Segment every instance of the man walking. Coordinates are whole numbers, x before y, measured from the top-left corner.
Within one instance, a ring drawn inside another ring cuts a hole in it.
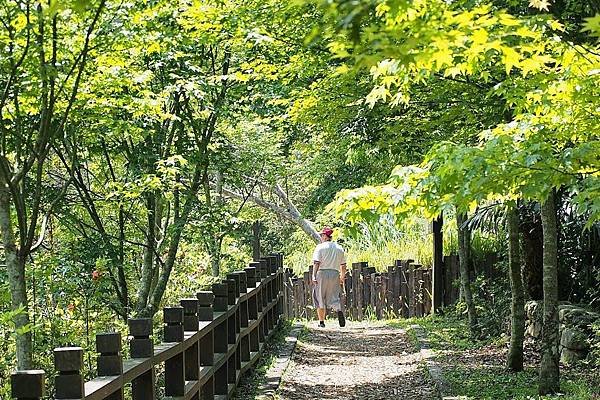
[[[313,297],[319,321],[319,327],[326,327],[324,322],[327,308],[333,308],[337,313],[340,327],[345,327],[345,318],[341,308],[340,295],[340,287],[343,283],[346,272],[346,258],[343,248],[337,243],[332,241],[333,230],[328,227],[324,227],[320,234],[321,244],[317,245],[313,254],[313,274],[312,278],[313,286]]]

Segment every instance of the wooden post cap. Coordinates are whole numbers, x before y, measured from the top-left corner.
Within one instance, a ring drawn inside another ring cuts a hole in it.
[[[196,295],[199,305],[204,305],[204,306],[208,305],[212,305],[215,296],[213,292],[207,291],[200,291],[196,293]]]
[[[54,349],[54,364],[57,371],[64,372],[73,372],[81,370],[83,366],[83,349],[80,347],[66,347],[64,348],[58,348]]]
[[[134,319],[128,319],[128,323],[130,335],[134,337],[139,337],[143,338],[148,337],[152,334],[152,319],[148,318],[136,318]]]
[[[243,271],[237,271],[233,273],[239,278],[240,293],[246,293],[247,291],[247,275],[246,271],[241,270]]]
[[[22,370],[20,371],[16,371],[11,374],[11,394],[12,398],[21,399],[39,399],[45,396],[45,372],[42,370]]]
[[[227,297],[227,295],[228,289],[226,284],[222,283],[216,283],[212,285],[212,291],[216,298],[217,297]]]
[[[121,334],[118,332],[109,332],[105,333],[98,333],[96,336],[96,349],[98,353],[107,354],[116,354],[120,353],[122,344],[121,338]]]
[[[239,297],[240,291],[240,277],[234,273],[230,273],[226,275],[228,281],[233,281],[233,292],[237,293],[236,294],[236,297]]]
[[[163,308],[163,319],[165,324],[181,324],[183,321],[184,307],[177,306],[175,307],[167,307]]]
[[[198,299],[196,298],[185,298],[180,300],[180,303],[183,309],[184,314],[188,315],[191,314],[195,314],[197,313],[198,303]]]

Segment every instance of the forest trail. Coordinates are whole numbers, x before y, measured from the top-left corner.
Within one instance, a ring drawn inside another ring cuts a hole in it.
[[[345,328],[337,327],[337,321],[328,320],[326,329],[317,328],[315,321],[308,323],[308,328],[299,339],[297,346],[278,392],[278,399],[294,400],[301,399],[435,399],[436,394],[432,383],[428,381],[419,353],[406,330],[387,326],[378,321],[348,322]]]

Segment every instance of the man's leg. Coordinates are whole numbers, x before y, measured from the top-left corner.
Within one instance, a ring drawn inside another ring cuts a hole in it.
[[[326,309],[324,308],[317,308],[317,317],[318,315],[319,322],[324,322],[325,317],[326,313]]]

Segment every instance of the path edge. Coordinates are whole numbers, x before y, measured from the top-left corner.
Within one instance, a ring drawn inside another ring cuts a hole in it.
[[[274,399],[275,397],[275,393],[279,387],[283,376],[288,366],[297,343],[299,334],[304,330],[304,325],[300,323],[295,323],[286,337],[285,342],[279,350],[275,361],[271,367],[267,371],[265,375],[265,382],[259,386],[258,393],[255,399],[261,400]]]
[[[410,327],[415,334],[417,341],[417,346],[419,349],[421,359],[425,364],[429,375],[434,384],[438,395],[438,399],[450,399],[447,396],[450,389],[448,383],[444,380],[442,370],[439,364],[435,360],[435,352],[431,349],[427,334],[423,327],[414,323]]]

